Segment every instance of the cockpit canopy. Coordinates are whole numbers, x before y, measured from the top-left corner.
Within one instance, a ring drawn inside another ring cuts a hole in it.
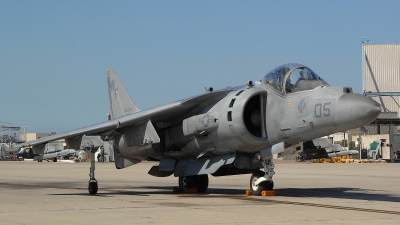
[[[28,153],[29,155],[30,149],[28,148],[21,148],[19,152],[17,152],[23,154],[24,153]]]
[[[314,88],[322,85],[329,86],[326,82],[313,71],[309,68],[303,65],[295,63],[289,63],[276,68],[271,71],[265,75],[264,79],[264,83],[271,86],[275,89],[280,92],[286,93],[290,93],[308,90],[314,89]]]

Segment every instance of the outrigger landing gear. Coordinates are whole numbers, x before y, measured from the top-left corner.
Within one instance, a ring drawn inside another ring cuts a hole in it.
[[[267,190],[272,190],[274,186],[274,184],[272,178],[275,173],[274,170],[274,166],[273,162],[269,159],[267,160],[262,160],[262,164],[264,167],[264,172],[262,171],[258,171],[253,173],[250,180],[250,187],[253,194],[253,195],[260,196],[262,191]]]
[[[97,194],[98,190],[98,185],[97,180],[96,180],[94,175],[95,165],[95,153],[97,150],[92,146],[90,147],[89,147],[91,155],[91,164],[89,176],[90,178],[88,185],[88,190],[91,195]]]

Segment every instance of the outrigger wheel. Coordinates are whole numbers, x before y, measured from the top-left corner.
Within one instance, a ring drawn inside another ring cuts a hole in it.
[[[261,177],[264,177],[264,172],[260,170],[261,171],[254,172],[251,177],[250,182],[250,187],[253,194],[253,195],[260,196],[261,196],[261,192],[265,190],[272,190],[274,186],[274,185],[273,181],[264,181],[258,184],[258,185],[254,183]]]
[[[91,195],[97,194],[98,190],[98,185],[97,180],[93,179],[95,180],[90,180],[88,186],[88,190],[90,194],[93,194]]]
[[[203,193],[206,192],[209,182],[207,173],[202,175],[186,176],[180,176],[179,179],[179,186],[181,189],[192,188],[197,188],[197,192],[199,193]]]

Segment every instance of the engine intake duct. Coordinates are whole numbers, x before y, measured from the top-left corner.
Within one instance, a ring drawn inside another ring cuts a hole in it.
[[[246,104],[243,113],[243,117],[244,123],[247,129],[253,136],[257,137],[262,138],[266,137],[265,118],[265,99],[264,95],[254,95]]]

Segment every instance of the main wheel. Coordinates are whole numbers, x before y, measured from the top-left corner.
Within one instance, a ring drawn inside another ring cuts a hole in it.
[[[93,195],[93,194],[97,194],[98,190],[98,185],[96,180],[90,180],[89,182],[88,189],[89,193]]]
[[[179,182],[179,188],[183,189],[188,188],[191,186],[191,178],[188,176],[180,176],[179,179],[178,184]]]
[[[206,174],[202,175],[198,175],[197,177],[197,180],[196,185],[198,193],[203,193],[207,191],[209,182],[208,177],[208,175]]]
[[[181,189],[190,188],[197,188],[197,192],[199,193],[203,193],[206,192],[209,182],[207,173],[203,175],[187,176],[180,176],[179,179],[179,186]]]
[[[258,178],[263,177],[265,173],[262,171],[257,171],[252,174],[250,181],[250,188],[253,194],[253,195],[260,196],[261,196],[261,192],[265,190],[272,190],[274,185],[273,182],[265,181],[256,185],[255,182],[256,182]]]

